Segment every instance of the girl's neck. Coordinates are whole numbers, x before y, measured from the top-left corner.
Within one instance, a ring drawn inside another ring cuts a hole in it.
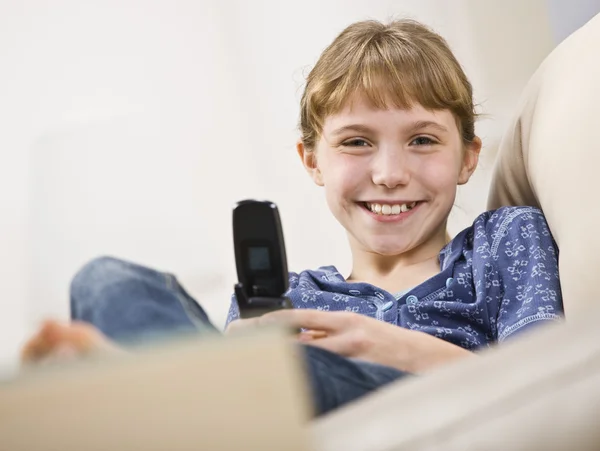
[[[353,282],[366,282],[393,293],[410,289],[439,273],[440,269],[438,257],[440,251],[448,241],[446,231],[410,251],[399,255],[388,256],[366,251],[358,246],[352,246],[353,265],[351,273],[347,280]]]

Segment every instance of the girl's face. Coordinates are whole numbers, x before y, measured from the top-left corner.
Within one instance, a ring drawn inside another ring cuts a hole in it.
[[[329,208],[349,234],[353,249],[357,246],[364,251],[388,256],[399,255],[445,239],[447,220],[455,199],[457,185],[466,183],[476,167],[481,143],[478,138],[465,149],[453,115],[449,110],[428,111],[418,104],[409,110],[397,109],[374,109],[363,98],[357,97],[338,113],[326,118],[320,139],[312,152],[307,152],[301,143],[297,147],[307,169],[316,183],[324,187]]]

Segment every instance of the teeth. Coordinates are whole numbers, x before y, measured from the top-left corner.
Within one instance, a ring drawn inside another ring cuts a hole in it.
[[[411,210],[415,206],[417,202],[413,202],[408,204],[384,204],[370,203],[366,203],[367,208],[373,212],[377,214],[388,215],[396,215]]]

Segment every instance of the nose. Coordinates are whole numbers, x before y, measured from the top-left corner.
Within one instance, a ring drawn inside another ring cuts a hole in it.
[[[411,177],[411,173],[407,156],[404,150],[398,146],[391,146],[378,149],[378,152],[374,155],[372,167],[372,179],[374,184],[386,187],[392,189],[409,183]]]

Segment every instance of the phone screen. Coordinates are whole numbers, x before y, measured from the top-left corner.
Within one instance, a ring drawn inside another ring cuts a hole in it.
[[[248,248],[248,265],[251,271],[270,271],[271,267],[270,252],[268,246],[252,246]]]

